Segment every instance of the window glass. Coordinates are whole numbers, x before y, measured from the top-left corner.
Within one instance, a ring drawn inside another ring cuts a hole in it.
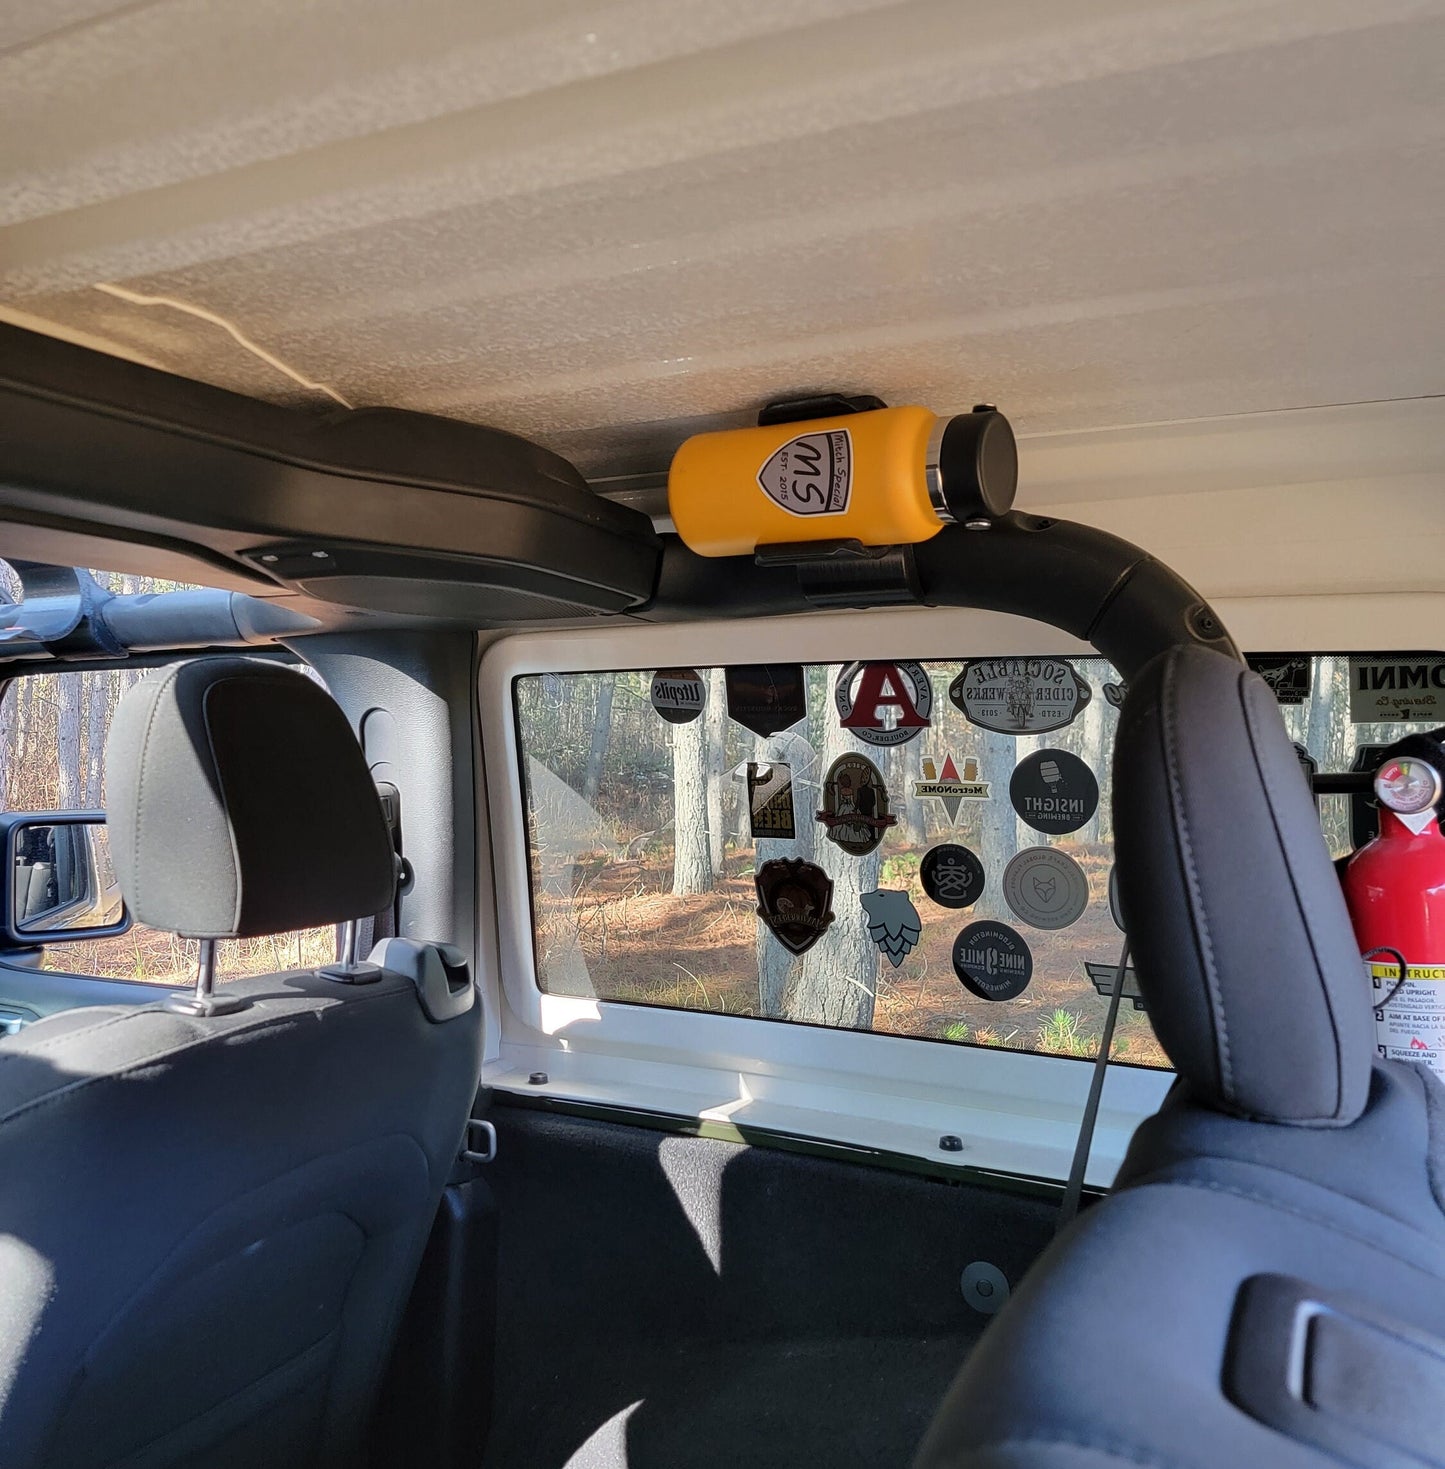
[[[544,992],[1086,1057],[1096,1055],[1122,936],[1111,915],[1111,759],[1122,686],[1105,659],[981,659],[963,663],[779,666],[771,671],[688,669],[534,675],[516,679],[515,696],[527,807],[537,980]],[[1280,697],[1288,730],[1323,772],[1349,770],[1359,750],[1444,721],[1431,701],[1392,705],[1393,720],[1370,719],[1358,694],[1352,704],[1350,657],[1286,655],[1258,661]],[[1123,1004],[1111,1057],[1124,1063],[1167,1066],[1142,1007]],[[1348,851],[1352,821],[1370,816],[1365,802],[1324,796],[1320,813],[1333,850]]]
[[[34,811],[103,809],[105,802],[104,745],[112,717],[123,693],[145,673],[138,668],[20,675],[9,682],[0,701],[0,795],[4,809]],[[109,938],[82,940],[46,946],[44,968],[83,975],[169,985],[191,984],[196,971],[198,943],[135,923],[126,933]],[[225,979],[330,963],[336,956],[334,927],[217,944],[217,978]],[[146,583],[135,590],[170,590],[170,586]]]

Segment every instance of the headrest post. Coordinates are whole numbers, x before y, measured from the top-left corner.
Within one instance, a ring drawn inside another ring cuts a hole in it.
[[[233,1013],[247,1007],[249,1002],[238,997],[214,995],[216,941],[212,938],[203,938],[198,941],[199,948],[196,979],[192,993],[174,992],[165,1000],[167,1009],[204,1017]]]
[[[195,999],[198,1005],[203,1004],[211,998],[214,985],[215,955],[215,939],[201,939],[199,943],[198,964],[195,988]]]
[[[368,984],[378,981],[383,973],[380,966],[367,962],[358,962],[356,957],[358,944],[358,921],[352,918],[340,925],[340,946],[341,958],[338,963],[322,967],[318,972],[324,977],[340,983],[357,984]]]

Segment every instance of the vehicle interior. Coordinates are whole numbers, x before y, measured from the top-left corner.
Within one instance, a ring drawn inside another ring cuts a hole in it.
[[[5,1469],[796,1469],[1445,1466],[1445,582],[1444,3],[1311,0],[771,0],[409,0],[9,0],[0,25],[0,1095],[0,1465]]]

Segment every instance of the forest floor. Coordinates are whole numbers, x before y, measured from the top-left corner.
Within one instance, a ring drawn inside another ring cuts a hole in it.
[[[1084,868],[1090,880],[1091,904],[1077,923],[1058,932],[1032,929],[996,905],[985,912],[943,910],[924,896],[916,874],[921,851],[891,852],[881,885],[906,888],[924,922],[921,941],[896,970],[878,961],[873,1031],[947,1041],[1002,1046],[1079,1057],[1096,1056],[1107,1006],[1083,968],[1083,962],[1116,963],[1121,941],[1107,906],[1108,848],[1061,843]],[[544,945],[574,931],[596,993],[600,998],[747,1016],[759,1015],[756,900],[751,855],[730,856],[712,891],[683,897],[671,894],[672,854],[664,849],[633,860],[601,859],[574,869],[574,895],[538,891],[538,920]],[[950,960],[954,938],[967,923],[981,916],[997,917],[1024,933],[1033,956],[1034,978],[1019,999],[1000,1003],[977,998],[959,983]],[[1118,1061],[1149,1066],[1169,1065],[1143,1013],[1126,1000],[1121,1008],[1111,1056]]]

